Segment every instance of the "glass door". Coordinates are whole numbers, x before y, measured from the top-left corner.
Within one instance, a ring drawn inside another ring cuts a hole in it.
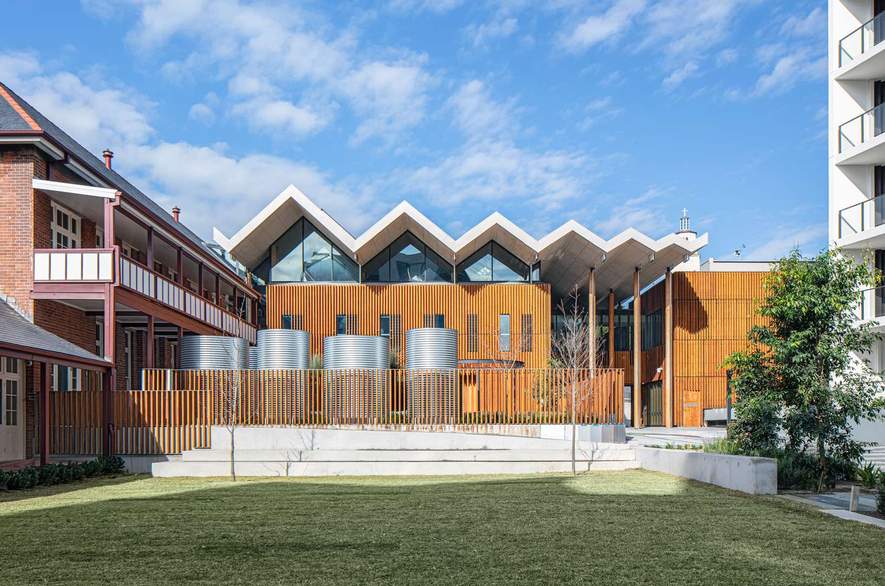
[[[21,360],[7,357],[0,357],[0,461],[9,461],[25,459],[25,428],[23,402],[23,365]]]

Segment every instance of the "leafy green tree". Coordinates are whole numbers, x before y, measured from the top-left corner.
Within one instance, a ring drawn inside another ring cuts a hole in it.
[[[758,311],[766,320],[766,325],[753,327],[748,335],[750,347],[747,351],[735,353],[726,360],[726,367],[732,369],[736,403],[732,437],[745,451],[755,453],[774,453],[782,449],[794,460],[796,456],[811,456],[816,465],[817,490],[834,479],[841,465],[857,465],[863,453],[863,445],[852,438],[852,425],[861,420],[874,418],[883,404],[877,397],[883,386],[882,377],[870,368],[868,361],[857,357],[868,353],[877,337],[869,323],[861,324],[855,319],[861,290],[875,285],[880,278],[868,263],[856,262],[831,250],[808,260],[795,251],[780,261],[767,277],[765,285],[767,295]]]

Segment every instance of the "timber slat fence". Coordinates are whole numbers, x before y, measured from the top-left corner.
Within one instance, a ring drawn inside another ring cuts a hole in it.
[[[624,373],[622,369],[462,369],[450,371],[411,371],[399,369],[326,371],[318,370],[198,370],[182,371],[152,370],[143,372],[144,390],[112,391],[114,451],[120,454],[174,454],[194,448],[209,448],[209,427],[233,422],[241,426],[292,425],[306,427],[347,427],[477,431],[501,425],[571,424],[572,389],[574,385],[576,423],[623,423],[623,395]],[[101,391],[51,392],[50,447],[53,454],[97,454],[101,446]]]

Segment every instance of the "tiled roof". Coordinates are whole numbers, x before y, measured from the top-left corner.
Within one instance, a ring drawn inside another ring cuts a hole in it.
[[[170,213],[165,210],[114,170],[108,169],[104,162],[93,154],[0,81],[0,133],[10,133],[14,131],[33,131],[30,125],[16,112],[14,107],[4,98],[6,94],[40,127],[45,135],[75,157],[91,172],[135,200],[168,225],[172,230],[180,232],[195,245],[228,267],[227,262],[208,246],[202,239],[181,223],[175,222]],[[235,275],[235,269],[231,268]]]
[[[0,348],[5,344],[31,349],[36,354],[51,354],[68,356],[71,360],[78,361],[84,360],[90,362],[105,362],[105,360],[56,335],[51,333],[29,321],[4,301],[0,298]]]

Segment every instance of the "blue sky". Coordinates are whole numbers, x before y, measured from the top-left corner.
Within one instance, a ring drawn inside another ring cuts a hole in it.
[[[697,230],[711,234],[705,256],[728,258],[742,246],[745,258],[772,258],[797,245],[808,254],[826,246],[826,6],[823,0],[665,0],[527,1],[395,0],[377,3],[247,2],[243,0],[89,0],[52,4],[14,0],[5,3],[0,32],[0,78],[97,154],[106,145],[116,152],[115,167],[166,207],[181,206],[183,220],[208,239],[214,224],[230,235],[290,183],[302,189],[353,232],[359,232],[404,198],[456,236],[496,209],[538,237],[572,217],[608,238],[630,225],[657,237],[674,230],[682,208],[687,207]]]

